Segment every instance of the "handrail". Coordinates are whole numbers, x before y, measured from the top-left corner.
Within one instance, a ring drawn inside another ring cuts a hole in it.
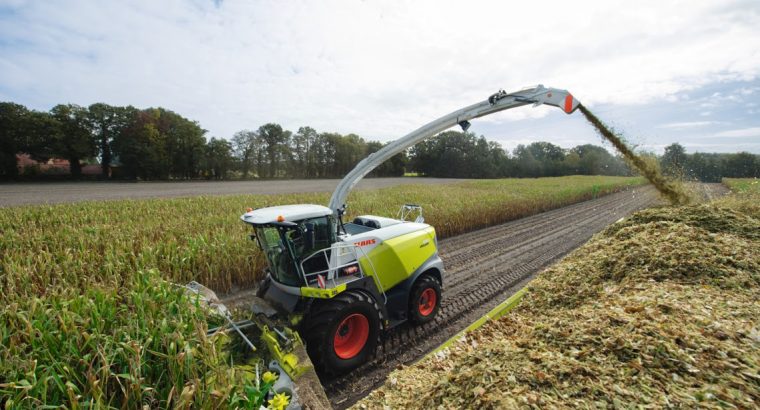
[[[330,247],[318,250],[302,260],[300,264],[302,278],[307,287],[311,287],[308,279],[320,274],[327,273],[327,279],[331,281],[333,287],[337,286],[336,280],[337,272],[339,269],[356,264],[358,268],[359,275],[353,280],[359,280],[365,276],[360,259],[356,254],[356,249],[361,253],[361,257],[366,259],[373,272],[373,279],[380,292],[383,296],[385,303],[387,303],[387,296],[379,280],[375,266],[371,259],[362,248],[351,243],[335,243]],[[330,266],[330,261],[327,255],[327,250],[337,250],[343,248],[350,248],[354,253],[354,258],[346,263],[333,267]],[[307,273],[303,265],[307,261],[313,258],[320,253],[324,256],[328,268],[323,270]],[[336,272],[330,277],[329,272]]]
[[[301,261],[301,273],[302,271],[304,281],[308,288],[309,284],[308,278],[324,273],[328,273],[328,277],[326,279],[332,280],[333,287],[337,285],[335,281],[335,273],[330,278],[329,272],[336,272],[340,269],[354,264],[358,264],[358,257],[346,263],[333,267],[330,266],[330,262],[326,251],[343,248],[355,248],[355,245],[347,243],[334,243],[334,247],[324,248],[315,252]],[[307,273],[303,265],[307,261],[313,258],[319,253],[323,253],[328,268],[323,270]],[[359,263],[359,270],[360,276],[356,278],[360,280],[363,276],[363,272]]]

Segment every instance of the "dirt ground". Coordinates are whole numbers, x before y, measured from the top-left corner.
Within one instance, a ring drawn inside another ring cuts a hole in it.
[[[226,181],[188,181],[166,182],[54,182],[24,183],[0,183],[0,207],[36,204],[49,204],[98,200],[137,199],[167,197],[184,197],[200,195],[257,194],[277,194],[307,192],[332,192],[340,181],[339,179],[317,179],[313,180]],[[357,189],[374,189],[406,184],[439,184],[466,181],[461,179],[420,178],[416,177],[400,177],[398,178],[367,178],[359,182]]]
[[[435,321],[422,326],[401,325],[387,334],[379,348],[375,359],[343,377],[322,381],[326,392],[334,408],[341,409],[349,406],[383,383],[388,373],[399,366],[412,363],[463,329],[521,288],[539,272],[587,241],[590,237],[612,223],[638,210],[663,203],[651,185],[632,189],[440,241],[440,253],[446,268],[441,309]],[[707,197],[724,194],[727,190],[722,184],[703,184],[702,194]]]

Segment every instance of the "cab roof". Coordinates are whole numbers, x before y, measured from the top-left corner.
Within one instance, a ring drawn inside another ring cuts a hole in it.
[[[278,206],[256,209],[246,213],[241,216],[241,220],[247,223],[254,224],[268,224],[278,222],[280,216],[286,221],[297,221],[305,219],[330,215],[333,213],[331,209],[325,206],[309,204],[300,204],[296,205],[288,205]]]

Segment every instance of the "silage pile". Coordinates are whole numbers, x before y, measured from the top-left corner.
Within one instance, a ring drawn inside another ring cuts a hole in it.
[[[416,365],[393,372],[384,386],[357,404],[358,408],[404,408],[627,407],[640,404],[644,408],[679,407],[721,407],[758,408],[760,402],[760,217],[713,205],[645,210],[595,236],[591,241],[534,280],[521,304],[510,314],[475,331],[447,350]]]

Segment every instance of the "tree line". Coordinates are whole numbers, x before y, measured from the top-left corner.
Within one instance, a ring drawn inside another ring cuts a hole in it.
[[[760,178],[760,156],[746,152],[732,153],[698,153],[687,154],[684,147],[677,142],[666,147],[663,155],[660,159],[660,164],[664,174],[676,178],[699,180],[705,182],[720,182],[723,177],[744,178]]]
[[[620,156],[610,154],[604,147],[586,144],[566,149],[548,142],[536,142],[526,145],[519,145],[509,154],[499,144],[473,134],[447,130],[436,138],[424,141],[411,149],[408,167],[422,175],[436,177],[481,178],[520,177],[540,177],[570,175],[611,175],[624,176],[636,174]],[[668,146],[661,157],[647,151],[639,154],[657,159],[665,175],[675,178],[708,182],[720,182],[722,177],[747,178],[760,178],[760,156],[746,152],[732,153],[697,153],[687,154],[681,144],[675,143]]]
[[[631,171],[622,159],[612,155],[602,147],[588,144],[566,149],[548,142],[535,142],[528,145],[519,145],[510,153],[506,151],[497,143],[471,133],[455,131],[447,131],[434,138],[422,142],[411,148],[410,153],[409,168],[422,175],[436,177],[479,178],[527,177],[538,177],[572,175],[631,175]]]
[[[321,132],[305,125],[293,133],[274,123],[268,123],[256,129],[239,131],[229,140],[221,138],[206,138],[207,132],[196,122],[164,108],[139,109],[131,106],[123,107],[99,103],[84,107],[72,104],[59,104],[47,112],[31,110],[12,102],[0,102],[0,178],[19,177],[17,154],[23,153],[38,161],[59,158],[67,159],[72,178],[80,178],[83,163],[96,163],[101,165],[101,178],[155,180],[165,179],[290,178],[336,178],[344,176],[363,158],[383,147],[383,143],[364,139],[358,135]],[[448,131],[414,146],[406,152],[398,154],[375,170],[370,176],[400,176],[409,171],[422,176],[462,178],[538,177],[570,175],[630,175],[634,174],[621,157],[610,154],[604,147],[588,144],[565,149],[548,142],[538,142],[518,146],[509,153],[497,143],[468,132]],[[667,175],[707,181],[719,181],[723,177],[760,177],[760,157],[749,153],[727,154],[686,153],[682,146],[673,143],[658,160]]]
[[[206,131],[196,122],[164,108],[138,109],[132,106],[122,107],[99,103],[84,107],[72,104],[59,104],[47,112],[30,110],[21,105],[9,102],[0,102],[0,177],[14,178],[19,176],[17,154],[27,154],[36,161],[46,161],[53,157],[68,160],[70,173],[73,178],[81,177],[82,163],[101,163],[101,177],[149,180],[172,179],[223,179],[235,176],[246,178],[328,178],[344,176],[361,158],[383,147],[383,143],[365,140],[355,134],[319,133],[311,127],[302,127],[295,133],[269,122],[255,130],[244,130],[236,133],[230,141],[218,138],[206,138]],[[372,176],[400,176],[404,174],[406,154],[399,154],[374,171]]]
[[[295,133],[283,129],[279,124],[269,123],[259,127],[256,131],[245,130],[235,133],[232,139],[233,155],[242,178],[247,178],[251,175],[261,178],[334,178],[343,177],[362,159],[368,155],[381,149],[385,144],[375,141],[367,141],[355,134],[342,135],[337,133],[319,132],[308,126],[300,127]],[[407,159],[406,153],[399,153],[373,171],[369,176],[404,176]]]
[[[30,110],[19,104],[4,102],[0,104],[0,171],[4,177],[18,177],[17,154],[24,153],[39,161],[45,161],[51,158],[62,158],[69,162],[70,173],[73,178],[80,178],[83,161],[95,161],[101,164],[103,177],[109,177],[112,164],[116,162],[121,176],[134,179],[195,178],[206,172],[214,172],[217,151],[227,152],[231,149],[227,141],[213,138],[207,141],[204,136],[205,132],[197,123],[163,108],[138,109],[132,106],[120,107],[99,103],[84,107],[72,104],[59,104],[47,112]]]

